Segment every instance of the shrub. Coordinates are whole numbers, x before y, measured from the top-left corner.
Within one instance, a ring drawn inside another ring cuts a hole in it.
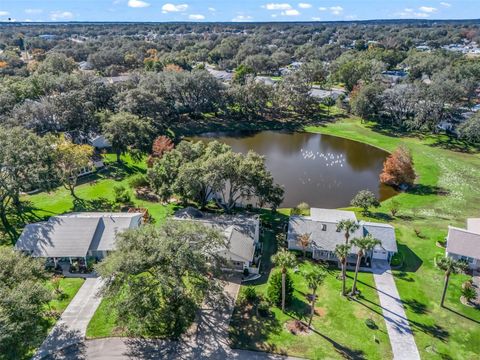
[[[268,302],[267,302],[263,300],[263,301],[260,302],[257,308],[258,315],[262,317],[266,317],[270,316],[270,311]]]
[[[365,325],[369,328],[374,330],[378,328],[378,327],[373,319],[368,318],[368,319],[365,320]]]
[[[136,189],[137,188],[149,186],[149,183],[147,179],[144,175],[140,174],[138,174],[134,176],[128,181],[129,186]]]
[[[250,286],[247,286],[244,291],[243,295],[245,300],[250,303],[254,303],[258,298],[258,296],[254,287]]]
[[[401,266],[403,262],[403,256],[400,252],[394,254],[391,260],[391,266],[396,267]]]
[[[270,277],[268,286],[267,291],[267,296],[270,301],[277,306],[281,306],[282,298],[282,274],[280,271],[276,271]],[[290,304],[293,297],[294,287],[293,282],[288,272],[286,274],[286,279],[285,283],[286,287],[285,296],[285,301],[286,305]]]
[[[397,214],[399,210],[400,206],[399,202],[395,200],[392,200],[390,203],[389,209],[392,216],[393,217],[395,217]]]
[[[477,297],[476,289],[470,286],[466,286],[468,287],[462,287],[462,288],[461,292],[463,297],[469,302],[470,302],[476,299]]]
[[[119,204],[126,204],[131,203],[131,195],[129,191],[125,186],[121,185],[117,185],[113,187],[115,202]]]
[[[298,204],[296,208],[297,208],[303,212],[309,211],[310,210],[310,206],[309,204],[305,202],[300,202],[302,203]]]

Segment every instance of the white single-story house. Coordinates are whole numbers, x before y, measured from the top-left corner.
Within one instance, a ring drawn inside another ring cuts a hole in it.
[[[345,243],[345,235],[343,231],[337,231],[337,226],[340,221],[349,219],[357,222],[357,219],[354,212],[339,210],[312,208],[310,216],[291,216],[289,221],[287,238],[289,250],[304,250],[299,243],[299,237],[304,234],[310,234],[311,244],[306,250],[312,254],[313,259],[320,260],[337,262],[338,260],[334,253],[335,247]],[[360,221],[358,230],[351,234],[350,239],[364,237],[369,234],[383,243],[375,248],[372,252],[366,254],[364,258],[367,264],[377,260],[385,260],[390,262],[393,256],[397,251],[395,232],[394,228],[388,224]],[[347,262],[355,264],[358,249],[352,246]]]
[[[124,213],[76,212],[50,217],[48,221],[33,223],[26,226],[15,245],[15,249],[26,253],[34,257],[52,259],[56,264],[59,259],[68,259],[71,263],[73,259],[82,259],[86,261],[86,257],[94,257],[101,260],[109,252],[115,250],[116,235],[125,230],[139,227],[142,222],[143,213]]]
[[[446,247],[446,255],[457,260],[463,260],[467,262],[470,269],[480,269],[480,218],[469,218],[467,221],[467,229],[458,228],[458,227],[449,226]]]
[[[213,227],[221,231],[225,235],[226,245],[224,248],[218,250],[218,254],[226,260],[227,268],[236,271],[243,271],[248,268],[249,273],[258,273],[259,267],[260,255],[256,256],[256,250],[259,244],[260,225],[260,221],[257,216],[235,215],[217,215],[204,213],[194,208],[189,207],[175,212],[174,220],[183,220],[194,221],[204,225]]]

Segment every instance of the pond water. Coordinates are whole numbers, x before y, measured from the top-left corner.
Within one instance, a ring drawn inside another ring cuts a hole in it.
[[[271,172],[276,182],[284,187],[285,193],[283,207],[293,207],[302,202],[306,202],[313,207],[333,208],[349,206],[351,200],[359,190],[367,189],[375,193],[380,200],[384,200],[396,194],[394,189],[379,182],[379,176],[388,153],[380,149],[362,143],[328,135],[297,132],[291,133],[272,131],[263,131],[252,133],[210,133],[190,138],[194,141],[205,141],[218,140],[231,146],[234,151],[245,153],[251,150],[265,156],[267,167]]]

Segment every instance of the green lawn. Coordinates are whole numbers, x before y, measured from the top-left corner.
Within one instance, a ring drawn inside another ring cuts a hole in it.
[[[89,177],[82,179],[82,184],[78,185],[75,191],[80,200],[75,200],[64,187],[60,187],[54,191],[47,193],[43,192],[38,194],[24,197],[24,200],[28,201],[32,209],[32,221],[47,217],[72,211],[98,211],[109,210],[112,208],[114,197],[113,186],[121,184],[128,188],[130,179],[137,174],[144,174],[146,171],[145,161],[135,162],[128,156],[123,157],[124,163],[120,166],[116,163],[112,154],[108,154],[105,161],[107,168]],[[135,206],[147,208],[154,220],[158,222],[163,220],[175,210],[175,204],[165,205],[159,203],[136,199],[133,194],[133,190],[131,190],[132,196]]]
[[[53,300],[50,301],[48,308],[51,310],[57,311],[58,313],[62,313],[76,294],[85,281],[83,278],[62,278],[60,281],[60,289],[61,293],[55,295]],[[47,284],[47,287],[53,291],[54,289],[50,280]]]
[[[98,338],[114,336],[120,336],[124,332],[116,326],[116,321],[117,317],[110,304],[109,300],[103,298],[93,317],[88,325],[86,334],[87,338]]]
[[[357,358],[380,359],[391,358],[391,349],[383,318],[375,311],[370,310],[371,304],[378,304],[379,300],[373,286],[373,275],[366,273],[359,274],[359,288],[362,292],[361,298],[357,301],[350,300],[346,297],[341,296],[341,281],[336,277],[340,272],[336,269],[329,269],[325,282],[318,290],[319,298],[316,303],[316,314],[313,321],[314,332],[308,335],[293,335],[285,327],[286,322],[293,319],[305,319],[309,311],[308,301],[305,296],[309,291],[301,272],[306,269],[316,265],[308,260],[299,266],[300,271],[296,273],[290,272],[295,285],[294,300],[284,315],[279,308],[272,307],[272,316],[268,318],[259,317],[253,308],[242,302],[243,285],[230,327],[230,336],[233,347],[267,351],[315,359],[326,359]],[[265,296],[268,283],[253,286],[259,295]],[[368,328],[365,323],[365,319],[372,319],[379,328],[375,330]],[[349,278],[346,286],[351,286],[353,280]]]
[[[401,144],[408,146],[412,152],[418,177],[416,189],[394,197],[400,204],[400,211],[395,219],[389,218],[389,205],[392,200],[386,200],[372,216],[373,221],[387,221],[395,226],[399,248],[405,258],[405,263],[402,269],[394,272],[398,289],[414,332],[416,342],[422,357],[426,359],[475,359],[480,353],[480,311],[463,305],[459,301],[461,285],[468,277],[464,275],[452,276],[445,308],[440,308],[439,304],[443,283],[443,273],[435,268],[433,260],[436,254],[444,254],[444,250],[435,245],[436,241],[444,238],[448,232],[447,225],[465,226],[466,218],[478,216],[480,212],[480,155],[472,149],[465,149],[459,144],[443,135],[416,137],[402,137],[375,129],[372,123],[363,124],[357,119],[348,119],[321,127],[307,127],[307,131],[324,133],[360,141],[391,151]],[[415,230],[420,231],[420,238],[416,235]]]

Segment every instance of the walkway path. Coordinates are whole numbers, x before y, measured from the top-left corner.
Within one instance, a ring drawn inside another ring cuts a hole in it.
[[[403,304],[398,293],[392,273],[389,264],[385,261],[376,260],[372,265],[372,270],[384,317],[392,349],[394,360],[415,360],[420,359],[419,353],[409,324],[405,312]]]
[[[233,308],[240,286],[240,281],[236,278],[231,278],[223,284],[224,296],[220,295],[205,302],[193,326],[181,340],[177,341],[150,340],[146,339],[114,338],[86,340],[55,354],[51,359],[78,359],[101,360],[146,359],[178,360],[195,359],[204,360],[208,359],[215,360],[233,359],[238,360],[260,360],[269,359],[276,360],[295,359],[273,354],[240,350],[234,350],[229,347],[228,331],[229,323]]]
[[[83,342],[86,334],[86,330],[89,322],[93,316],[100,303],[101,299],[97,294],[104,282],[99,278],[87,278],[84,283],[63,313],[58,321],[43,343],[33,359],[40,359],[51,353],[57,352],[74,344]]]

